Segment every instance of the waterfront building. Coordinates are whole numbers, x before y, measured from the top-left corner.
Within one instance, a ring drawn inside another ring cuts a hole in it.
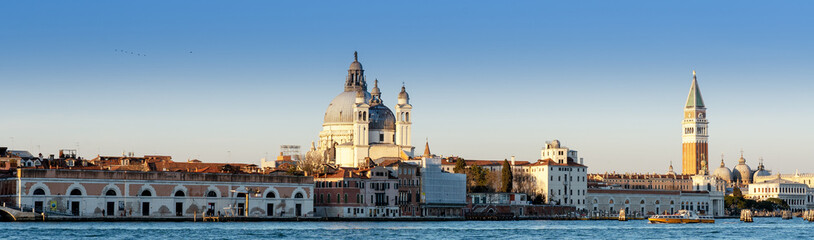
[[[421,170],[419,165],[415,163],[406,162],[398,160],[388,160],[379,164],[397,175],[398,181],[398,196],[397,200],[401,216],[421,216],[420,201],[421,175],[419,170]]]
[[[800,211],[814,208],[814,194],[806,184],[798,182],[783,179],[779,174],[773,177],[775,178],[756,183],[752,183],[748,185],[748,191],[745,195],[746,198],[757,200],[765,200],[769,198],[777,198],[785,201],[793,211]]]
[[[276,176],[259,174],[205,173],[174,171],[127,171],[44,169],[23,168],[5,175],[0,180],[0,201],[34,209],[40,212],[85,217],[126,218],[130,217],[153,218],[180,218],[185,219],[203,215],[216,216],[245,216],[261,218],[296,217],[313,217],[313,181],[311,177],[286,176]]]
[[[695,70],[693,72],[693,79],[684,109],[684,119],[682,123],[683,130],[682,139],[682,174],[689,175],[699,174],[700,170],[709,171],[707,164],[708,150],[708,122],[706,118],[706,110],[697,81]]]
[[[421,215],[431,217],[462,217],[464,213],[463,209],[466,205],[466,174],[449,173],[442,170],[440,157],[431,154],[427,145],[424,155],[418,160],[411,160],[407,162],[414,163],[421,167],[419,172],[420,176],[420,201]]]
[[[467,207],[465,211],[468,218],[475,216],[497,216],[520,217],[526,216],[529,211],[526,208],[530,206],[528,196],[523,193],[467,193]]]
[[[794,182],[805,184],[810,188],[814,188],[814,173],[796,173],[791,174],[781,174],[779,173],[774,175],[766,176],[755,176],[754,181],[756,183],[760,183],[768,180],[772,180],[777,178],[779,175],[781,179]]]
[[[399,186],[398,178],[392,175],[390,171],[380,166],[360,170],[349,168],[339,168],[334,173],[318,175],[315,179],[315,194],[316,198],[315,208],[317,216],[326,217],[356,218],[365,217],[396,217],[400,216],[397,199]]]
[[[724,216],[724,210],[723,201],[713,201],[709,192],[705,191],[656,190],[636,189],[600,189],[590,188],[587,195],[588,205],[592,216],[618,216],[620,210],[624,209],[627,214],[639,216],[646,216],[666,213],[670,214],[682,210],[691,210],[703,215]]]
[[[574,206],[578,209],[585,209],[585,196],[587,188],[587,166],[581,164],[582,159],[578,157],[577,151],[573,150],[561,145],[559,140],[555,140],[547,142],[541,151],[541,159],[534,162],[522,161],[517,161],[513,156],[510,162],[513,172],[521,172],[529,175],[533,184],[534,194],[542,195],[546,204],[559,205],[567,205]],[[491,172],[500,172],[502,169],[503,160],[465,160],[468,169],[472,166],[477,165]],[[452,158],[443,159],[442,163],[444,171],[451,172],[455,165],[455,161],[459,161],[460,158]]]
[[[373,89],[369,92],[364,71],[355,52],[354,60],[349,67],[344,86],[344,91],[334,98],[329,105],[324,116],[323,130],[319,133],[319,144],[318,149],[330,163],[343,167],[365,167],[368,159],[375,160],[386,157],[408,158],[413,156],[414,148],[411,144],[412,106],[409,102],[410,98],[403,85],[398,95],[395,107],[395,115],[384,103],[381,91],[378,86],[378,80],[374,81]]]

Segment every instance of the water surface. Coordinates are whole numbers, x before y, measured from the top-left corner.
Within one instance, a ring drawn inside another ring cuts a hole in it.
[[[259,239],[263,238],[270,239],[624,239],[673,239],[677,238],[692,239],[763,239],[767,238],[786,239],[810,239],[814,224],[806,222],[799,218],[784,220],[777,218],[755,218],[755,223],[742,223],[735,219],[718,219],[715,224],[649,224],[643,220],[622,222],[616,221],[461,221],[439,222],[221,222],[19,222],[0,222],[0,239]]]

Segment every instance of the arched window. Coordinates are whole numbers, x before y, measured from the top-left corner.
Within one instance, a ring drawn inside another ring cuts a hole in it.
[[[598,203],[598,200],[597,199],[593,199],[593,203],[596,204]]]
[[[303,198],[303,194],[298,192],[299,193],[296,193],[294,198]]]
[[[642,199],[640,203],[641,204],[645,204],[645,200]]]
[[[183,191],[179,190],[175,192],[174,196],[177,197],[184,197],[185,195],[185,193]]]
[[[670,202],[671,205],[675,203],[674,202],[672,199]]]
[[[150,191],[145,189],[145,190],[142,191],[140,196],[152,196],[151,192]]]
[[[244,193],[239,193],[235,196],[238,198],[245,198],[247,195]]]
[[[409,121],[409,112],[406,112],[405,115],[405,121]]]
[[[115,196],[117,195],[115,191],[116,190],[111,189],[107,191],[106,191],[105,195],[108,196]]]
[[[609,204],[613,204],[614,203],[613,199],[610,199],[609,202]]]
[[[657,200],[656,199],[655,204],[660,204],[660,202],[661,201]]]
[[[266,194],[266,198],[276,198],[276,196],[274,192],[269,192]]]
[[[625,204],[629,204],[629,200],[626,199],[625,202]]]
[[[78,196],[76,195],[82,195],[82,194],[81,190],[77,189],[73,189],[70,193],[70,195]]]
[[[214,191],[209,191],[206,196],[209,197],[217,197],[217,193]]]
[[[39,188],[37,188],[37,189],[33,191],[33,195],[45,195],[45,191],[43,189]]]

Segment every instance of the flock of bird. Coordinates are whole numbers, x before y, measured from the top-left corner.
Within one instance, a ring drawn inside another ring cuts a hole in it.
[[[120,49],[114,49],[114,52],[122,54],[127,54],[139,56],[147,56],[146,54],[142,53],[136,52]],[[191,51],[187,52],[191,54],[193,52]]]
[[[123,54],[127,54],[139,56],[148,56],[145,54],[136,52],[128,51],[120,49],[115,49],[114,52]]]

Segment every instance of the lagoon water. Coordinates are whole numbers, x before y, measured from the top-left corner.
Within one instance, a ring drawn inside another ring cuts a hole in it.
[[[735,219],[718,219],[715,224],[649,224],[644,219],[624,222],[614,221],[462,221],[437,222],[221,222],[23,222],[0,222],[0,239],[674,239],[678,238],[685,239],[811,239],[814,225],[799,218],[784,220],[777,218],[756,218],[754,223],[742,223]]]

